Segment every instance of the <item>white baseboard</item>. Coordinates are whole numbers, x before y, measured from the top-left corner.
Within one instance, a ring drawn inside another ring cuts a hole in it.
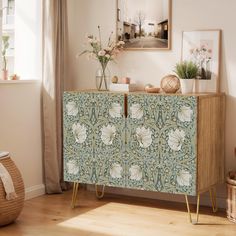
[[[45,194],[45,185],[43,184],[39,184],[41,185],[37,185],[29,187],[25,189],[25,200],[27,200],[40,196]]]
[[[105,193],[109,193],[114,194],[128,196],[146,198],[158,200],[170,201],[177,202],[185,203],[185,200],[184,195],[176,194],[170,194],[157,192],[147,191],[138,190],[122,188],[108,187],[105,188]],[[211,206],[211,202],[210,199],[209,194],[205,193],[206,194],[201,195],[200,201],[200,205],[205,206]],[[226,197],[222,196],[221,197],[217,197],[217,204],[218,208],[226,209]],[[189,197],[189,202],[192,204],[196,204],[196,197]],[[87,189],[91,191],[95,191],[94,185],[88,185]]]

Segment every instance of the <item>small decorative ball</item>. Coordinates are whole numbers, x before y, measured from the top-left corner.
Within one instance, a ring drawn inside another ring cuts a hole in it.
[[[118,82],[118,78],[119,77],[116,76],[112,77],[112,81],[111,79],[112,83],[117,83]]]
[[[153,85],[151,84],[147,84],[144,86],[145,91],[147,91],[145,90],[153,87]]]
[[[164,77],[163,77],[161,81],[161,86],[162,90],[166,93],[176,93],[180,88],[180,83],[179,78],[174,75],[168,75]]]

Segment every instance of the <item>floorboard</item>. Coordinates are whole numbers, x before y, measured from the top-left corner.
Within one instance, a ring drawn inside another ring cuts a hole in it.
[[[0,228],[0,236],[12,235],[21,236],[60,236],[65,235],[74,236],[149,236],[204,236],[208,235],[215,236],[236,236],[236,224],[233,224],[227,220],[225,212],[222,210],[213,214],[211,208],[205,207],[200,208],[200,216],[198,225],[191,225],[188,221],[188,217],[185,204],[122,196],[112,195],[107,195],[101,200],[97,200],[94,193],[81,189],[78,196],[76,209],[70,209],[71,195],[71,190],[62,194],[52,195],[47,195],[26,201],[23,211],[17,221],[11,225]],[[193,210],[195,206],[190,206]]]

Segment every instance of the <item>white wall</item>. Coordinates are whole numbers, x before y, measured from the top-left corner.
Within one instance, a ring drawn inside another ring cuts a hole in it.
[[[163,19],[164,20],[168,19],[169,9],[169,0],[162,0],[163,4],[163,10],[162,8],[163,13],[163,17],[162,15]]]
[[[68,67],[70,72],[69,81],[69,87],[73,89],[76,88],[95,88],[95,72],[98,66],[97,61],[87,61],[86,56],[82,56],[76,59],[76,54],[81,52],[85,49],[84,44],[87,40],[85,38],[86,34],[91,33],[98,36],[97,26],[101,25],[102,37],[107,40],[111,31],[115,31],[116,18],[114,14],[116,7],[115,0],[101,0],[103,1],[95,0],[70,0],[66,2],[68,2],[69,32],[69,60]]]
[[[18,81],[14,83],[13,81],[5,82],[0,82],[0,150],[9,151],[13,160],[19,169],[23,177],[26,190],[26,198],[31,198],[40,195],[44,193],[42,157],[41,115],[41,83],[38,81],[28,82]]]
[[[220,0],[173,0],[172,27],[172,50],[168,51],[127,51],[118,57],[117,64],[110,64],[111,71],[119,76],[123,76],[127,75],[137,82],[141,86],[150,83],[159,86],[161,78],[167,74],[172,73],[175,63],[180,60],[181,50],[182,31],[201,29],[223,29],[221,69],[222,73],[221,81],[222,91],[226,92],[227,96],[226,125],[226,172],[231,169],[236,169],[236,159],[234,156],[234,148],[236,145],[236,127],[235,123],[236,111],[236,48],[235,44],[236,40],[236,36],[234,23],[236,19],[235,11],[236,7],[236,0],[230,0],[224,1]],[[110,31],[115,30],[115,20],[116,4],[115,0],[68,0],[69,26],[69,62],[70,78],[67,87],[71,89],[88,89],[95,88],[95,71],[98,64],[94,61],[88,61],[85,57],[81,57],[76,61],[75,54],[83,50],[84,37],[87,32],[97,34],[96,28],[98,24],[102,26],[103,37],[107,38]],[[224,187],[219,189],[219,196],[225,198]]]

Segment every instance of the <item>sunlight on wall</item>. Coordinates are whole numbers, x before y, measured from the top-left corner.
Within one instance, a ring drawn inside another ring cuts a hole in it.
[[[37,0],[16,0],[15,3],[15,72],[23,79],[40,79],[41,77],[41,31],[41,1]]]

